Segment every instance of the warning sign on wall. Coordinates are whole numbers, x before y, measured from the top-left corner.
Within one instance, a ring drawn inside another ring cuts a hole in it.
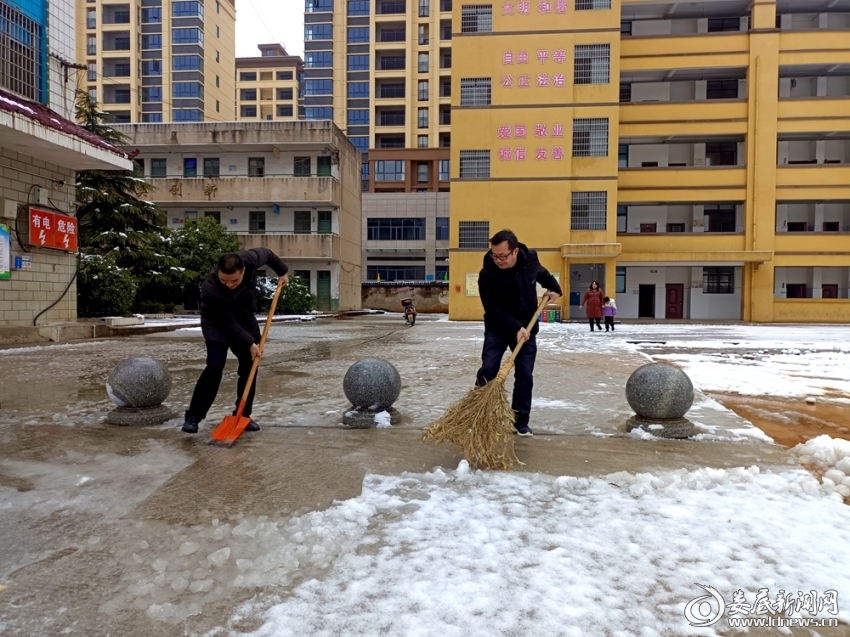
[[[36,246],[72,252],[76,252],[78,244],[77,235],[78,229],[77,218],[41,209],[32,206],[29,210],[29,243]]]

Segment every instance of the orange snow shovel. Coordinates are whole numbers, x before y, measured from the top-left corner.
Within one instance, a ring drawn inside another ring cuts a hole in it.
[[[251,422],[251,418],[242,416],[260,361],[260,356],[255,358],[235,415],[225,416],[222,422],[212,432],[209,444],[231,448],[237,439]],[[258,349],[262,351],[271,327],[273,316],[276,309],[283,286],[278,283],[273,297]]]

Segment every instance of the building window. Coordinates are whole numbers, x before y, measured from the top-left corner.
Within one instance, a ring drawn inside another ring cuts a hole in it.
[[[573,192],[571,200],[571,230],[605,230],[607,226],[607,192],[603,191],[593,192]]]
[[[417,166],[417,183],[428,183],[429,179],[429,167],[427,163],[418,163]]]
[[[610,75],[610,44],[602,45],[575,45],[574,50],[574,84],[608,84]]]
[[[489,242],[490,234],[488,221],[459,221],[459,248],[476,249],[489,249]]]
[[[172,17],[203,17],[203,6],[200,2],[190,1],[172,2]]]
[[[215,4],[216,13],[220,13],[220,2],[217,0]]]
[[[734,267],[703,267],[703,294],[734,294],[735,290],[734,271]]]
[[[257,81],[257,72],[241,72],[239,76],[239,81]]]
[[[374,241],[425,241],[425,226],[426,218],[367,218],[367,240]]]
[[[162,48],[162,37],[160,33],[155,35],[142,35],[142,50],[154,50]]]
[[[626,267],[622,266],[616,266],[616,277],[615,292],[621,294],[626,293]]]
[[[277,81],[287,81],[293,79],[293,71],[277,71],[276,76]]]
[[[94,36],[88,36],[87,39],[87,55],[95,55],[97,52],[97,38]]]
[[[87,81],[92,82],[97,80],[97,63],[88,63],[87,68]]]
[[[248,177],[265,177],[265,159],[261,157],[248,158]]]
[[[304,66],[307,68],[328,68],[332,66],[332,51],[320,51],[318,52],[306,52],[305,55]]]
[[[404,181],[405,177],[405,162],[402,160],[383,160],[375,162],[375,181]]]
[[[406,58],[403,56],[384,56],[380,58],[380,70],[404,70],[406,65]]]
[[[368,16],[370,11],[370,0],[348,0],[348,9],[347,14],[350,16],[359,16],[364,15]]]
[[[197,55],[178,55],[172,57],[172,71],[203,71],[203,60],[201,56]]]
[[[621,103],[630,103],[632,98],[632,87],[631,83],[626,83],[620,82],[619,101]]]
[[[461,106],[482,106],[491,104],[491,78],[461,78],[460,83],[460,92]]]
[[[418,101],[427,101],[429,98],[429,80],[418,81]]]
[[[419,11],[418,13],[419,17],[429,17],[430,13],[430,0],[419,0]]]
[[[440,56],[440,69],[449,69],[452,67],[451,60],[451,50],[442,50]]]
[[[142,76],[158,76],[162,75],[162,63],[159,59],[154,61],[142,61]]]
[[[266,226],[266,215],[265,211],[249,211],[249,234],[264,234]]]
[[[367,268],[367,279],[373,281],[379,280],[384,281],[425,281],[425,266],[400,265],[378,266],[369,265]]]
[[[617,224],[616,233],[626,233],[627,231],[628,205],[620,205],[618,204],[616,209],[617,215]]]
[[[332,173],[332,164],[330,156],[318,156],[317,159],[317,176],[325,176],[329,177]]]
[[[417,121],[418,128],[428,128],[429,124],[429,108],[419,108],[418,111]]]
[[[254,105],[244,105],[240,107],[240,116],[244,118],[252,118],[257,117],[257,107]]]
[[[203,45],[203,32],[197,28],[180,28],[172,30],[172,44],[196,44]]]
[[[142,123],[162,123],[163,119],[161,111],[160,113],[143,113],[141,118]]]
[[[709,232],[715,232],[732,233],[736,232],[736,211],[734,206],[724,205],[706,205],[704,208],[704,216],[708,218],[704,225],[704,231]]]
[[[428,25],[419,25],[418,32],[418,45],[425,45],[429,44],[429,32]]]
[[[572,157],[608,156],[608,118],[593,118],[591,119],[575,119],[573,123],[573,146]]]
[[[304,92],[304,96],[332,95],[333,89],[333,81],[329,79],[309,79],[305,81]],[[368,83],[366,85],[368,88]]]
[[[435,279],[439,281],[449,281],[449,266],[445,265],[435,265]]]
[[[736,79],[722,79],[720,80],[708,80],[706,87],[706,99],[738,99],[739,81]]]
[[[219,158],[204,158],[203,163],[203,167],[204,177],[208,177],[212,178],[220,176],[220,162]]]
[[[215,59],[216,63],[219,63],[220,61],[220,52],[217,50],[215,53]]]
[[[429,136],[427,135],[418,135],[417,142],[417,147],[422,148],[427,148],[428,146]]]
[[[310,234],[312,230],[311,215],[311,211],[294,211],[294,230],[295,234]]]
[[[197,158],[184,158],[183,163],[183,174],[184,178],[190,178],[197,177]]]
[[[293,100],[293,88],[278,88],[277,91],[277,100],[285,101],[289,101]]]
[[[332,40],[332,24],[328,23],[323,23],[321,24],[305,24],[304,29],[304,38],[306,41],[319,40]]]
[[[380,113],[380,126],[401,126],[405,125],[405,114],[404,110],[398,111],[391,111],[385,110]]]
[[[333,0],[305,0],[305,13],[322,12],[333,12]]]
[[[325,120],[332,119],[333,115],[332,111],[333,111],[332,107],[306,107],[304,111],[304,119],[313,120]]]
[[[349,126],[369,126],[369,114],[371,112],[367,109],[349,109],[347,112],[347,122]]]
[[[477,33],[492,32],[492,5],[485,5],[462,5],[461,12],[461,33]]]
[[[490,178],[490,150],[460,150],[460,178]]]
[[[400,136],[382,136],[378,143],[380,148],[405,148],[405,135]]]
[[[368,99],[370,95],[369,82],[348,82],[348,98],[353,99]],[[332,80],[326,80],[328,83],[328,94],[332,93]]]
[[[576,10],[600,10],[611,9],[611,0],[576,0],[575,7]]]
[[[629,164],[629,148],[628,144],[618,144],[618,168],[627,168]]]
[[[218,100],[216,100],[216,112],[220,112],[220,101]]]
[[[714,142],[712,143],[706,143],[705,147],[706,155],[706,164],[712,166],[732,166],[737,165],[737,142]]]
[[[708,32],[735,32],[740,31],[741,22],[739,17],[729,17],[725,18],[708,18],[707,28]]]
[[[292,117],[294,113],[293,105],[278,105],[277,110],[277,115],[280,117]]]
[[[142,103],[151,102],[162,102],[162,86],[158,87],[142,87]]]
[[[348,29],[348,43],[368,43],[370,40],[370,29],[367,27],[353,27]]]
[[[153,178],[165,178],[167,175],[167,166],[166,159],[162,158],[155,158],[151,160],[150,165],[151,175],[149,175]]]
[[[429,70],[429,54],[421,51],[418,55],[418,72],[423,73],[427,73]]]
[[[309,177],[312,175],[311,164],[311,157],[307,156],[308,157],[294,157],[294,176]]]
[[[438,165],[439,169],[439,181],[450,181],[450,160],[440,160]]]
[[[369,55],[348,55],[347,68],[350,71],[369,71],[369,62],[370,60]]]
[[[172,97],[177,98],[203,98],[203,85],[199,82],[174,82],[172,85]]]
[[[382,84],[380,87],[380,97],[389,99],[404,98],[405,96],[405,84]]]
[[[449,227],[450,217],[436,217],[436,231],[435,240],[440,241],[449,241]]]
[[[349,137],[349,140],[355,147],[359,152],[364,153],[368,151],[369,147],[369,137],[363,136],[364,137],[359,136],[355,137]],[[363,164],[368,167],[368,163]]]
[[[94,9],[90,9],[86,11],[86,29],[96,29],[96,15],[97,11]]]

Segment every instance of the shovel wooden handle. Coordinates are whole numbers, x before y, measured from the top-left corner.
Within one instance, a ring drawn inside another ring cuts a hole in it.
[[[542,310],[548,302],[548,296],[544,294],[535,312],[526,329],[530,333]],[[505,365],[513,365],[514,362],[521,348],[526,341],[522,341],[517,344],[508,360],[506,361]]]
[[[283,286],[278,283],[274,294],[259,345],[259,349],[262,351],[268,336],[274,315]],[[260,362],[260,356],[257,356],[254,360],[242,397],[241,397],[236,416],[237,421],[241,418]]]

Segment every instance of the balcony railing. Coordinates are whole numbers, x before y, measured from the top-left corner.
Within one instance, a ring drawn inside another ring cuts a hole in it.
[[[406,4],[403,2],[384,2],[379,5],[377,13],[380,15],[401,14],[406,13]]]

